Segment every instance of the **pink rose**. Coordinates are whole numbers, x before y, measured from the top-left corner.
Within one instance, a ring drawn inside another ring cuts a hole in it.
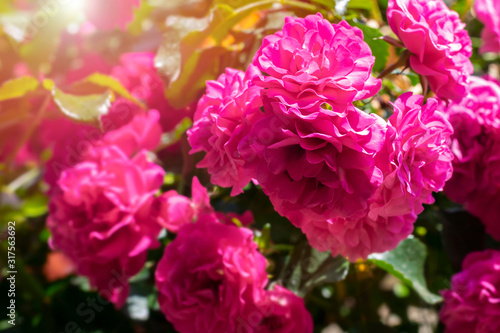
[[[450,290],[445,290],[441,292],[444,299],[444,303],[439,316],[446,327],[446,333],[495,333],[500,332],[500,252],[493,250],[487,250],[482,252],[473,252],[466,257],[462,264],[462,271],[452,277]]]
[[[53,248],[61,250],[75,263],[78,273],[88,277],[91,285],[118,307],[124,305],[128,292],[127,279],[140,271],[145,263],[148,249],[159,246],[157,238],[161,228],[154,217],[152,204],[155,194],[163,183],[163,170],[158,166],[148,161],[146,151],[141,151],[135,157],[130,158],[116,146],[90,148],[81,162],[63,172],[57,183],[58,186],[51,197],[49,208],[48,226],[52,234],[50,243]]]
[[[261,323],[256,329],[255,333],[313,333],[313,322],[310,314],[305,307],[303,299],[297,296],[292,292],[276,284],[273,290],[266,291],[265,300],[259,304],[259,309],[263,316]]]
[[[255,55],[252,63],[265,75],[256,75],[254,79],[255,83],[264,88],[267,95],[273,98],[278,98],[282,103],[299,108],[316,107],[325,102],[344,106],[348,103],[373,96],[380,90],[381,81],[371,76],[371,72],[375,59],[372,55],[370,47],[364,42],[361,30],[342,21],[338,24],[332,24],[319,14],[300,18],[287,17],[283,29],[275,34],[265,37],[262,45]]]
[[[500,2],[497,0],[476,0],[474,3],[474,7],[478,20],[482,22],[485,25],[481,33],[482,41],[483,43],[480,49],[480,53],[489,52],[500,52]]]
[[[98,0],[86,0],[85,5],[85,13],[88,20],[90,22],[99,30],[112,30],[118,27],[122,29],[125,29],[128,23],[132,21],[134,17],[134,7],[140,7],[140,0],[108,0],[104,1]]]
[[[453,165],[454,172],[452,177],[445,187],[445,193],[453,200],[464,205],[467,210],[481,219],[489,233],[496,239],[500,239],[500,226],[498,222],[500,218],[500,203],[497,198],[500,194],[500,175],[497,170],[500,166],[498,157],[500,153],[500,88],[496,82],[477,77],[471,77],[470,93],[461,100],[449,103],[441,102],[442,107],[446,110],[447,117],[455,130],[448,143],[454,155]]]
[[[368,200],[382,181],[382,173],[374,163],[374,155],[383,147],[385,136],[386,122],[378,116],[367,114],[351,106],[346,111],[338,112],[333,109],[318,106],[307,115],[297,108],[289,107],[275,100],[266,100],[264,104],[265,111],[264,118],[255,123],[251,132],[240,144],[240,153],[246,162],[245,169],[258,183],[270,198],[276,210],[282,215],[290,218],[296,214],[303,214],[309,218],[325,220],[336,217],[351,217],[363,212],[368,205]]]
[[[388,251],[394,248],[411,233],[418,214],[423,210],[422,203],[428,204],[433,202],[432,192],[441,191],[447,179],[451,178],[452,170],[451,161],[453,157],[446,143],[453,130],[444,115],[436,109],[438,104],[435,99],[430,99],[422,106],[423,97],[419,95],[414,96],[410,93],[404,93],[394,104],[394,114],[390,117],[385,140],[385,146],[377,152],[373,159],[382,175],[383,180],[369,198],[365,200],[367,206],[356,216],[348,217],[332,216],[327,219],[318,219],[307,213],[297,214],[292,221],[304,231],[313,247],[321,251],[331,250],[333,255],[340,254],[353,261],[359,258],[366,258],[371,253]]]
[[[210,200],[208,194],[207,189],[200,184],[198,178],[194,177],[192,183],[192,200],[186,197],[173,190],[167,192],[158,197],[159,211],[159,223],[168,230],[172,232],[177,232],[183,225],[193,223],[203,214],[214,215],[215,213],[210,204]]]
[[[251,65],[246,73],[228,68],[225,73],[220,76],[217,81],[208,81],[206,93],[200,100],[195,114],[193,127],[188,131],[188,139],[192,149],[191,153],[205,151],[207,156],[196,166],[203,168],[208,168],[212,183],[225,187],[233,187],[231,195],[236,195],[242,192],[243,187],[247,185],[251,178],[243,169],[244,160],[240,157],[236,147],[250,128],[249,124],[259,117],[259,109],[262,105],[259,88],[251,83],[249,77],[256,69]]]
[[[471,77],[470,91],[468,95],[461,100],[449,103],[442,102],[442,106],[446,111],[448,118],[454,129],[454,133],[450,139],[449,144],[455,158],[453,162],[454,170],[453,176],[447,184],[445,192],[452,200],[463,204],[480,193],[481,189],[486,184],[481,184],[481,176],[487,166],[484,159],[493,144],[497,139],[500,128],[500,88],[496,84],[477,77]]]
[[[451,177],[453,170],[452,165],[453,155],[446,143],[453,131],[452,127],[443,113],[438,110],[438,101],[430,97],[423,105],[423,96],[406,93],[400,96],[394,104],[394,113],[389,119],[387,139],[387,145],[393,145],[389,150],[390,168],[384,177],[384,181],[381,187],[383,202],[377,203],[382,208],[377,210],[377,215],[392,216],[414,213],[419,214],[422,210],[421,203],[430,204],[434,202],[432,192],[442,191],[446,181]],[[374,217],[373,208],[370,216]]]
[[[266,260],[257,250],[257,246],[253,241],[253,232],[248,229],[219,223],[209,215],[204,215],[194,224],[186,224],[180,229],[176,238],[165,249],[165,253],[158,265],[155,275],[159,296],[158,300],[162,311],[179,333],[224,333],[237,332],[236,328],[256,309],[254,305],[262,300],[264,295],[263,289],[267,283]]]
[[[473,73],[473,66],[469,59],[472,53],[471,41],[467,32],[457,13],[449,9],[442,0],[389,0],[387,14],[388,22],[393,31],[411,53],[410,62],[411,67],[414,71],[423,76],[428,80],[430,87],[440,98],[456,100],[467,94],[467,77]]]

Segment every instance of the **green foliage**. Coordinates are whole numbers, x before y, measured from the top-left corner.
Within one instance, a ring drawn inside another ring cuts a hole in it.
[[[99,87],[106,88],[123,97],[134,102],[139,103],[121,83],[116,79],[110,76],[99,73],[95,73],[80,81],[73,86],[81,86],[87,83],[94,85]]]
[[[98,121],[99,117],[108,113],[113,97],[112,93],[108,92],[101,94],[96,94],[81,96],[69,94],[66,94],[56,87],[53,87],[52,94],[54,101],[62,112],[67,116],[75,120],[86,122],[94,122]]]
[[[342,280],[346,277],[349,270],[349,262],[344,258],[340,256],[333,257],[329,251],[325,252],[321,252],[311,247],[305,242],[295,247],[289,262],[285,270],[284,283],[289,289],[294,291],[299,295],[304,296],[312,291],[313,288],[326,284],[337,282]]]
[[[427,285],[424,274],[424,266],[427,255],[427,250],[425,245],[416,238],[410,237],[399,244],[394,250],[378,254],[373,254],[369,256],[370,261],[386,271],[402,280],[406,284],[411,287],[421,296],[423,300],[431,304],[435,304],[443,300],[441,297],[429,291]]]
[[[373,68],[373,72],[380,72],[385,69],[389,54],[389,44],[379,38],[383,36],[380,30],[370,27],[365,24],[355,22],[352,24],[362,30],[365,42],[369,45],[375,58],[375,62]]]
[[[14,79],[4,82],[0,87],[0,102],[11,99],[19,98],[24,96],[30,92],[35,91],[39,86],[39,81],[32,77],[26,76],[19,78]]]

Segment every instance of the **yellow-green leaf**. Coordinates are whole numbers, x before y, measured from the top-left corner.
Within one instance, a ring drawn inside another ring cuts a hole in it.
[[[11,99],[19,98],[24,96],[28,93],[37,89],[40,83],[33,77],[26,76],[20,78],[14,79],[4,82],[0,88],[0,101],[3,101]]]
[[[66,94],[54,86],[52,93],[55,102],[64,114],[73,119],[86,122],[93,122],[98,120],[100,116],[108,113],[113,97],[112,92],[107,92],[103,94],[97,94],[81,96]]]
[[[95,73],[81,80],[80,83],[86,82],[91,83],[98,86],[110,89],[114,92],[123,97],[132,101],[137,102],[137,101],[123,85],[119,81],[114,78],[110,76],[99,73]]]

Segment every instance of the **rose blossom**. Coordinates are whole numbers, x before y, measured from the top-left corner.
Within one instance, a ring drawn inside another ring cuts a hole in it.
[[[273,290],[266,291],[265,300],[259,304],[260,311],[263,315],[262,321],[255,331],[255,333],[313,333],[313,322],[310,314],[305,307],[303,299],[297,296],[292,292],[283,287],[276,285]]]
[[[433,202],[432,192],[441,191],[446,181],[452,174],[451,161],[453,157],[445,142],[452,132],[451,126],[441,112],[437,111],[438,102],[434,99],[430,99],[422,106],[423,97],[419,95],[414,96],[410,93],[405,93],[399,97],[394,104],[394,113],[389,119],[384,148],[379,150],[373,159],[383,175],[383,181],[367,200],[367,206],[360,216],[348,217],[332,217],[325,219],[312,218],[310,214],[302,213],[291,220],[304,231],[313,247],[321,251],[331,250],[333,255],[340,254],[353,261],[359,258],[365,258],[371,253],[391,250],[411,233],[417,216],[423,210],[422,203],[428,204]]]
[[[495,333],[500,332],[500,252],[495,250],[488,250],[480,252],[474,252],[468,255],[464,260],[462,264],[462,271],[452,277],[450,290],[445,290],[441,292],[444,299],[444,303],[440,313],[440,317],[446,327],[446,333]]]
[[[500,88],[496,84],[477,77],[471,77],[470,91],[468,95],[461,100],[447,104],[443,102],[442,106],[446,111],[448,118],[454,129],[454,133],[451,137],[449,144],[455,156],[453,163],[454,173],[445,189],[446,194],[453,200],[462,204],[468,201],[473,197],[481,193],[481,189],[486,184],[481,184],[481,178],[487,165],[484,158],[494,141],[500,137],[497,133],[500,129]]]
[[[436,99],[430,98],[423,105],[423,96],[406,93],[400,96],[394,104],[394,113],[389,119],[387,139],[389,145],[393,146],[388,149],[390,165],[381,188],[383,202],[377,202],[375,206],[381,206],[376,211],[379,216],[393,216],[411,213],[419,214],[422,210],[421,203],[430,204],[434,202],[432,192],[442,191],[446,181],[451,177],[453,171],[452,166],[453,155],[446,143],[453,130],[445,115],[438,110],[438,103]],[[370,216],[374,217],[373,208]]]
[[[482,22],[485,25],[481,33],[481,37],[483,43],[480,49],[480,53],[489,52],[500,52],[500,2],[497,0],[476,0],[474,3],[474,7],[478,20]]]
[[[446,111],[448,118],[454,129],[454,133],[448,143],[454,155],[453,165],[454,172],[452,177],[445,187],[445,193],[453,200],[464,205],[467,210],[481,219],[487,230],[494,237],[500,240],[500,227],[498,223],[500,216],[499,203],[497,199],[500,193],[500,176],[497,171],[499,166],[498,158],[500,151],[500,88],[496,82],[477,77],[471,77],[470,93],[463,99],[446,104],[442,101],[442,106]]]
[[[256,75],[254,79],[257,85],[263,87],[269,97],[276,97],[283,103],[300,108],[308,108],[326,102],[344,106],[348,103],[373,96],[380,90],[381,81],[371,76],[371,72],[375,59],[368,44],[364,42],[361,30],[342,21],[338,24],[332,24],[319,14],[300,18],[287,17],[283,29],[273,35],[265,37],[262,45],[253,59],[253,64],[265,75]]]
[[[245,211],[242,215],[232,212],[224,213],[215,211],[211,205],[207,189],[201,185],[197,177],[194,177],[192,183],[191,199],[183,195],[180,195],[176,190],[171,190],[159,196],[156,201],[158,212],[158,221],[163,227],[172,232],[176,233],[185,224],[195,223],[202,215],[208,215],[222,223],[231,225],[238,224],[245,226],[252,224],[254,221],[251,211]]]
[[[467,77],[473,73],[473,66],[469,59],[472,53],[472,44],[469,36],[457,13],[449,9],[442,0],[389,0],[387,14],[388,23],[393,31],[400,39],[407,49],[411,52],[410,61],[411,68],[428,80],[430,88],[441,98],[454,100],[463,97],[467,92]]]
[[[165,253],[158,265],[155,275],[159,296],[158,300],[162,311],[179,333],[224,333],[235,332],[241,320],[248,318],[254,310],[254,304],[261,301],[264,293],[263,289],[267,282],[266,260],[257,250],[257,246],[253,241],[253,233],[249,229],[218,223],[211,215],[204,215],[194,224],[186,224],[180,229],[176,238],[165,249]]]
[[[188,132],[188,139],[192,149],[191,153],[202,151],[206,151],[206,156],[197,166],[201,168],[206,167],[211,176],[212,183],[225,187],[233,187],[231,195],[241,194],[243,188],[251,179],[242,168],[244,161],[239,155],[237,148],[238,144],[249,129],[249,123],[256,120],[247,119],[259,117],[259,112],[254,112],[261,107],[260,88],[252,84],[249,78],[256,69],[250,65],[247,73],[229,68],[215,81],[208,81],[206,93],[200,100],[194,118],[194,125]]]
[[[352,217],[367,208],[367,201],[382,182],[382,174],[374,162],[374,154],[383,147],[385,135],[386,122],[378,116],[367,114],[351,106],[345,111],[339,112],[332,108],[318,106],[308,114],[303,114],[303,110],[289,107],[275,100],[265,99],[265,117],[255,123],[252,130],[240,145],[239,150],[246,162],[245,169],[259,184],[271,200],[276,210],[282,215],[290,218],[295,214],[302,214],[314,219],[326,219],[336,217]]]
[[[159,223],[168,230],[172,232],[177,232],[183,225],[195,222],[201,215],[206,214],[215,216],[214,208],[211,207],[207,189],[201,185],[197,177],[194,177],[192,183],[192,199],[179,194],[176,190],[171,190],[158,197],[159,211]]]
[[[87,276],[91,284],[118,307],[122,306],[127,296],[129,287],[125,280],[141,270],[146,260],[147,250],[160,245],[156,239],[161,228],[154,217],[152,206],[154,195],[162,185],[164,172],[160,167],[148,161],[146,151],[141,151],[131,159],[117,146],[90,147],[81,162],[63,172],[52,195],[49,208],[48,226],[52,234],[50,243],[52,247],[63,251],[75,264],[79,274]]]

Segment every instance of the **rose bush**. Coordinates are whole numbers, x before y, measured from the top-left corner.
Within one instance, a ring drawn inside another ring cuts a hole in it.
[[[497,3],[492,1],[404,0],[345,1],[302,0],[180,1],[50,1],[4,0],[0,5],[0,217],[0,289],[8,292],[0,301],[9,313],[0,322],[1,329],[25,332],[189,332],[246,333],[379,332],[499,332],[498,253],[500,234],[500,78],[498,62]],[[435,291],[449,287],[441,296]]]

